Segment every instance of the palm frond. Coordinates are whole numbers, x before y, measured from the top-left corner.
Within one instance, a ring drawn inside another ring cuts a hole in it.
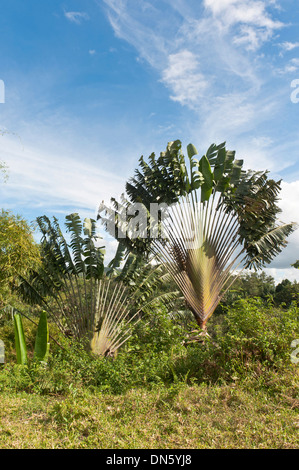
[[[235,152],[227,150],[224,142],[219,145],[212,144],[202,158],[197,158],[198,152],[191,143],[187,148],[190,169],[188,174],[185,158],[181,151],[181,141],[175,141],[168,144],[165,152],[161,152],[158,159],[152,153],[147,162],[141,157],[139,168],[126,186],[128,199],[123,198],[125,208],[137,202],[142,202],[148,211],[150,228],[156,225],[153,238],[149,240],[137,239],[131,240],[128,234],[123,234],[123,242],[130,252],[142,254],[151,252],[170,274],[178,286],[200,326],[204,327],[224,294],[237,277],[233,274],[238,270],[239,275],[246,267],[259,268],[269,263],[287,245],[287,237],[295,230],[296,224],[277,224],[277,216],[280,211],[277,201],[281,182],[269,179],[267,171],[243,171],[243,160],[235,160]],[[168,205],[167,216],[158,221],[151,219],[150,209],[151,203],[164,202]]]
[[[120,282],[109,279],[104,279],[99,281],[99,288],[97,296],[97,308],[95,317],[94,332],[91,342],[91,349],[94,354],[105,356],[113,356],[120,347],[128,340],[131,335],[130,323],[137,317],[139,310],[132,315],[131,312],[131,306],[128,288]]]

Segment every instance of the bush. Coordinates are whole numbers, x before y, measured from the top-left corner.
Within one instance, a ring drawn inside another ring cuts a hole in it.
[[[259,299],[243,299],[238,301],[222,315],[218,315],[211,320],[209,334],[204,343],[184,344],[187,332],[180,324],[173,322],[165,310],[160,308],[151,316],[146,317],[136,325],[129,340],[114,359],[94,356],[87,352],[82,344],[59,337],[59,341],[65,349],[59,348],[55,343],[51,343],[49,360],[47,364],[41,364],[31,361],[28,366],[16,366],[14,353],[11,348],[7,363],[0,365],[0,391],[7,389],[18,391],[24,390],[30,393],[64,395],[77,393],[85,388],[97,391],[120,394],[137,387],[153,388],[163,384],[171,389],[180,383],[198,383],[233,382],[237,379],[255,380],[263,378],[262,383],[273,388],[276,379],[269,376],[283,370],[297,367],[290,362],[291,342],[299,337],[298,315],[299,309],[293,304],[288,310],[275,308],[264,303]],[[0,337],[4,334],[12,349],[13,327],[6,322],[0,330]],[[35,328],[26,323],[26,337],[33,339],[35,334]]]
[[[278,367],[290,361],[290,345],[293,339],[299,337],[299,310],[294,304],[287,310],[275,308],[270,304],[266,305],[259,298],[255,299],[239,300],[233,306],[227,313],[221,328],[217,332],[217,337],[223,350],[231,360],[234,358],[245,365],[248,361],[261,362],[270,367]]]
[[[275,308],[270,304],[266,305],[259,297],[255,299],[241,299],[234,303],[232,307],[228,309],[224,315],[216,317],[211,323],[210,333],[211,337],[206,339],[204,345],[196,344],[189,347],[186,356],[178,360],[176,364],[176,373],[183,377],[189,369],[189,377],[199,382],[206,381],[211,382],[233,380],[237,377],[245,378],[251,375],[257,376],[268,370],[277,370],[284,368],[292,367],[290,359],[291,343],[294,339],[299,338],[298,307],[294,304],[287,310]]]

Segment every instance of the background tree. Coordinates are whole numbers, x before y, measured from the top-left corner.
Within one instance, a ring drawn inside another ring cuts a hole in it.
[[[182,153],[180,140],[168,144],[166,151],[161,153],[159,159],[152,153],[147,162],[141,157],[134,178],[130,179],[126,186],[126,194],[120,203],[112,199],[116,217],[112,214],[116,227],[115,236],[121,238],[129,249],[138,253],[153,253],[171,275],[181,291],[200,328],[205,329],[207,322],[225,293],[236,279],[235,270],[248,268],[259,269],[270,263],[286,244],[286,238],[294,229],[294,224],[277,224],[277,217],[280,211],[277,201],[281,183],[268,178],[267,172],[243,171],[243,160],[235,160],[235,152],[227,151],[224,143],[217,146],[213,143],[202,158],[198,159],[198,152],[192,144],[187,146],[188,161]],[[133,214],[135,203],[142,203],[148,214],[147,237],[131,237],[129,232],[124,233],[121,225],[125,212]],[[167,207],[161,220],[153,221],[151,217],[151,208],[153,203],[164,203]],[[99,217],[107,229],[113,226],[108,210],[101,206],[99,210]],[[151,238],[149,228],[156,223],[156,236]]]
[[[235,300],[240,298],[255,297],[259,297],[264,300],[268,300],[269,296],[273,296],[275,292],[275,281],[273,277],[268,275],[263,271],[259,273],[257,272],[243,272],[243,274],[237,277],[231,288],[227,292],[222,301],[225,305],[231,305]]]
[[[277,306],[283,305],[285,308],[289,308],[292,302],[296,302],[299,303],[299,283],[295,281],[293,283],[289,280],[287,279],[283,279],[276,287],[274,297],[275,302]]]

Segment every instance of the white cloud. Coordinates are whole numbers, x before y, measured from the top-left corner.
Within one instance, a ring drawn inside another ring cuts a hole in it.
[[[89,18],[88,14],[86,12],[82,12],[70,11],[64,13],[66,18],[70,21],[74,23],[79,24],[83,21],[81,20],[88,20]]]
[[[215,16],[224,24],[225,23],[230,26],[237,23],[250,24],[257,27],[265,28],[270,31],[280,28],[284,25],[281,22],[272,20],[266,10],[267,2],[259,0],[204,0],[205,7],[210,9]]]
[[[245,55],[243,49],[253,52],[272,36],[273,32],[284,26],[281,22],[273,19],[267,11],[266,2],[249,0],[204,0],[205,10],[191,16],[189,2],[176,0],[168,9],[166,15],[156,8],[139,8],[148,4],[144,1],[139,1],[138,8],[136,2],[105,0],[108,10],[108,17],[116,35],[127,41],[136,48],[137,53],[159,72],[162,82],[170,89],[170,98],[185,106],[200,110],[214,95],[218,101],[229,95],[235,98],[239,91],[246,97],[248,92],[260,89],[266,78],[260,73],[263,60]],[[192,2],[193,8],[196,12],[198,3]]]
[[[233,42],[238,45],[244,46],[248,50],[256,50],[265,42],[270,39],[275,31],[283,27],[283,23],[272,19],[270,15],[266,10],[267,2],[259,0],[205,0],[204,2],[206,9],[210,10],[217,21],[218,27],[224,31],[228,32],[233,28],[239,26],[239,30],[233,33]]]
[[[160,67],[165,60],[168,49],[166,44],[168,41],[164,34],[160,34],[161,23],[165,23],[165,30],[163,27],[163,33],[170,30],[172,26],[169,22],[169,18],[163,18],[156,9],[143,0],[131,0],[130,4],[127,4],[126,0],[103,0],[108,7],[107,12],[108,18],[116,36],[127,41],[127,42],[135,47],[141,57],[147,61],[153,67]]]
[[[12,201],[12,206],[21,211],[29,207],[33,210],[47,211],[88,213],[94,217],[97,212],[98,206],[102,200],[110,200],[111,195],[117,197],[123,190],[125,181],[120,177],[101,169],[100,165],[93,165],[85,161],[79,161],[69,157],[61,158],[60,154],[48,154],[44,150],[42,154],[38,149],[30,148],[25,144],[23,148],[19,142],[6,137],[1,143],[2,147],[1,154],[5,155],[5,161],[8,166],[8,182],[0,187],[0,197],[6,201],[6,208],[10,209],[8,202]]]
[[[289,62],[284,65],[284,67],[278,69],[277,72],[278,74],[282,75],[296,72],[299,68],[299,58],[292,58]]]
[[[278,284],[285,279],[287,279],[292,282],[297,281],[298,283],[299,279],[299,270],[291,267],[289,268],[282,269],[274,268],[266,268],[262,270],[268,275],[273,277],[276,285]]]
[[[279,204],[282,210],[282,217],[285,222],[289,222],[293,221],[299,224],[299,212],[298,208],[299,194],[299,181],[288,182],[282,181],[281,200]],[[298,232],[298,238],[299,236],[299,230]],[[299,237],[298,240],[299,243]]]
[[[286,51],[290,51],[294,49],[295,48],[299,47],[299,42],[290,42],[286,41],[284,42],[279,44],[282,49]]]
[[[165,12],[157,13],[157,8],[145,10],[136,8],[137,2],[105,0],[108,10],[108,16],[116,35],[127,41],[136,48],[137,52],[153,66],[160,76],[160,80],[169,90],[169,98],[194,111],[193,120],[188,129],[188,135],[204,146],[214,142],[221,142],[229,139],[235,149],[247,150],[251,144],[252,136],[259,136],[259,127],[281,114],[282,108],[290,101],[283,87],[273,85],[273,65],[265,60],[265,56],[257,55],[255,50],[283,26],[282,22],[276,20],[267,8],[268,5],[275,6],[275,2],[252,0],[206,0],[202,2],[181,0],[168,1],[167,15],[169,27],[165,28]],[[250,149],[249,162],[253,168],[273,168],[274,164],[270,149],[260,148],[257,143]],[[289,164],[289,159],[283,159],[284,165]],[[146,1],[139,1],[138,5],[145,5]],[[297,67],[294,61],[291,67]],[[204,11],[200,6],[205,5]]]

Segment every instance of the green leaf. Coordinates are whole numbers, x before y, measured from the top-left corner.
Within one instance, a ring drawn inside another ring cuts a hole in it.
[[[218,153],[222,148],[226,148],[225,147],[226,142],[224,142],[218,145],[214,144],[213,144],[209,147],[206,153],[206,156],[211,166],[214,166],[216,163]]]
[[[200,161],[199,164],[199,170],[204,178],[204,182],[201,187],[201,202],[207,201],[211,195],[212,194],[213,182],[213,174],[209,161],[206,156],[203,156]]]
[[[15,341],[15,342],[17,358],[17,363],[20,364],[25,365],[28,363],[27,350],[24,333],[23,326],[20,314],[14,313],[14,318]]]
[[[90,237],[94,236],[94,230],[95,222],[93,219],[89,218],[86,218],[85,217],[83,226],[84,230],[84,235]]]
[[[46,311],[42,311],[40,317],[36,336],[34,352],[34,358],[40,361],[46,361],[49,351],[49,332],[47,319],[47,315]]]
[[[121,264],[124,260],[126,252],[126,246],[119,242],[114,258],[112,259],[108,265],[107,275],[109,276],[112,275],[120,268]]]
[[[222,177],[224,172],[224,168],[226,155],[226,151],[225,148],[221,148],[218,152],[215,165],[214,172],[214,177],[215,181],[219,181]]]
[[[193,156],[198,154],[198,152],[195,146],[194,145],[190,143],[189,145],[188,143],[187,150],[188,156],[190,160],[191,160]]]
[[[235,160],[233,166],[232,170],[231,179],[230,183],[234,185],[238,184],[239,180],[240,180],[241,172],[243,164],[243,160]]]

